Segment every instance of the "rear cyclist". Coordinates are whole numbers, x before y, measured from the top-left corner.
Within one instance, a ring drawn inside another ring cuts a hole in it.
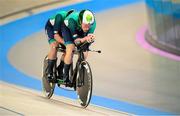
[[[50,46],[50,50],[48,54],[48,64],[46,72],[48,78],[51,79],[53,75],[53,67],[55,66],[57,58],[57,49],[56,49],[59,44],[61,44],[63,47],[64,41],[64,39],[63,41],[61,30],[62,32],[62,24],[64,23],[64,19],[74,11],[75,10],[71,10],[69,11],[62,11],[58,12],[55,16],[53,16],[50,18],[48,20],[45,27],[46,34],[48,35],[48,41]],[[58,71],[62,71],[59,69],[62,69],[64,65],[63,59],[64,57],[64,53],[61,58],[63,60],[60,63],[59,67],[58,65]],[[58,72],[61,73],[62,75],[62,72]]]

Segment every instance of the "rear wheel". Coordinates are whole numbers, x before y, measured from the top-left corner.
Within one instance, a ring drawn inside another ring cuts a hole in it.
[[[49,83],[47,76],[46,75],[46,71],[48,64],[48,60],[47,56],[46,56],[43,63],[42,79],[42,90],[46,98],[50,99],[52,96],[54,92],[55,84],[56,83],[50,82]]]
[[[78,101],[79,101],[81,106],[85,108],[89,105],[91,99],[92,93],[93,82],[92,77],[92,73],[90,68],[90,64],[89,66],[88,62],[84,61],[82,61],[79,67],[76,81],[76,88],[78,96]]]

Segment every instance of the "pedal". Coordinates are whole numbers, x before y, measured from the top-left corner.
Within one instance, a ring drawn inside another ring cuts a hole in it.
[[[57,83],[60,84],[66,83],[65,82],[65,81],[61,79],[57,79]]]

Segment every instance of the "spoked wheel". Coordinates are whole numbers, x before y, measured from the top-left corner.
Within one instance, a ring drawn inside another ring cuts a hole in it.
[[[42,89],[44,94],[46,98],[50,99],[52,96],[54,92],[55,84],[56,83],[49,82],[46,76],[46,71],[48,64],[48,60],[47,56],[46,56],[43,63],[43,67],[42,80]]]
[[[89,66],[88,62],[84,61],[82,63],[81,61],[80,68],[79,66],[76,82],[76,88],[78,96],[78,101],[79,101],[81,106],[84,108],[86,108],[89,104],[91,99],[92,93],[93,80],[92,79],[92,73],[90,68],[90,64]]]

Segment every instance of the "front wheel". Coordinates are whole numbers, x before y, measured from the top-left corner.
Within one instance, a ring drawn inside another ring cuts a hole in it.
[[[84,108],[86,108],[89,104],[91,99],[92,93],[93,82],[92,78],[92,74],[90,66],[88,63],[89,62],[83,61],[82,61],[79,66],[78,71],[77,77],[76,80],[76,88],[78,96],[78,101],[79,101],[81,106]]]
[[[46,56],[43,63],[42,78],[42,90],[46,98],[50,99],[52,96],[54,92],[55,84],[56,83],[51,82],[50,83],[46,76],[46,72],[48,64],[48,60],[47,56]]]

